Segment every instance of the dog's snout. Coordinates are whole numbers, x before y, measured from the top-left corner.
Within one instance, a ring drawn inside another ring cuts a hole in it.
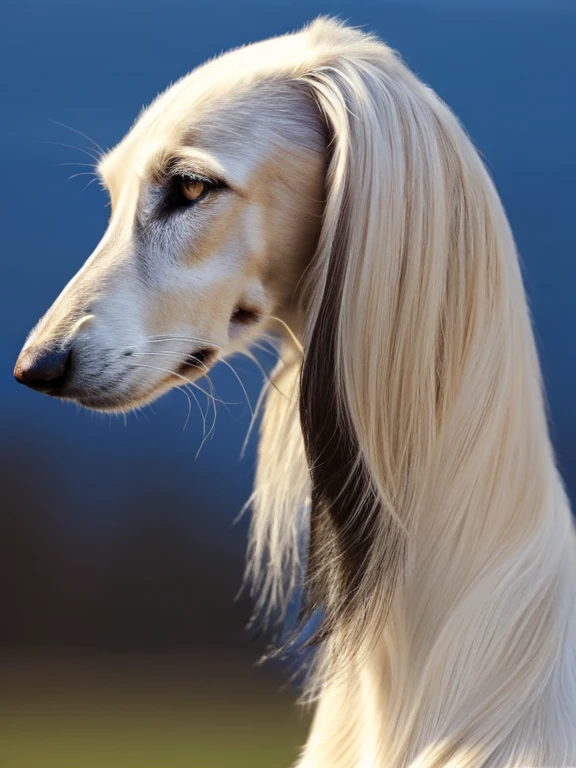
[[[36,349],[32,348],[22,353],[18,359],[14,371],[14,375],[17,381],[41,392],[58,396],[63,387],[70,369],[71,351],[69,347],[50,349]]]

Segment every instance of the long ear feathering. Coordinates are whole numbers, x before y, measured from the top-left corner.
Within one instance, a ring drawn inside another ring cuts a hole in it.
[[[269,403],[263,429],[256,489],[252,547],[256,575],[264,575],[264,596],[285,605],[284,585],[293,587],[301,570],[301,527],[310,525],[302,620],[318,613],[322,618],[312,640],[330,639],[323,647],[323,678],[364,652],[382,631],[393,598],[410,566],[410,538],[438,474],[451,469],[437,466],[453,440],[462,458],[450,453],[454,472],[483,429],[496,448],[499,437],[485,424],[488,411],[502,420],[512,391],[525,412],[541,418],[540,390],[523,384],[523,371],[539,372],[527,311],[510,318],[510,307],[526,305],[513,240],[497,194],[475,150],[452,113],[433,92],[416,79],[389,48],[371,37],[322,21],[309,30],[320,63],[296,79],[312,92],[330,136],[324,217],[317,252],[307,272],[303,300],[305,322],[303,363],[298,387],[296,362],[289,366],[290,391],[283,405],[275,393]],[[533,456],[533,488],[538,488],[539,457]],[[302,435],[294,424],[299,410]],[[310,488],[309,512],[304,501]]]
[[[308,470],[299,419],[298,400],[301,355],[292,344],[284,344],[282,357],[267,386],[266,403],[261,429],[255,490],[249,502],[253,508],[253,513],[247,563],[247,580],[253,584],[256,601],[255,618],[268,623],[272,613],[276,613],[281,630],[286,618],[289,600],[302,580],[303,570],[303,537],[308,526],[309,502]]]

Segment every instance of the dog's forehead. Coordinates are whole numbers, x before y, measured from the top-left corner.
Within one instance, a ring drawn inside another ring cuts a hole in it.
[[[267,148],[278,142],[280,136],[302,142],[302,130],[290,130],[296,123],[297,112],[305,109],[301,95],[287,85],[293,80],[295,63],[300,60],[297,54],[310,49],[302,45],[303,34],[280,37],[275,45],[281,48],[285,39],[291,43],[283,49],[283,55],[272,60],[269,53],[276,50],[269,40],[230,52],[200,67],[166,90],[144,111],[128,134],[101,162],[100,171],[110,184],[113,178],[120,181],[125,173],[134,171],[141,177],[148,176],[163,158],[178,154],[181,149],[192,149],[210,156],[229,175],[236,176],[240,187],[255,158],[264,159]],[[298,41],[299,49],[294,46],[293,41]]]
[[[237,174],[238,185],[248,174],[254,158],[264,159],[268,148],[287,140],[317,151],[323,147],[324,139],[320,132],[303,131],[297,117],[308,111],[307,121],[309,126],[314,122],[310,104],[306,105],[302,97],[302,89],[290,88],[313,64],[317,66],[330,60],[335,49],[318,35],[327,30],[321,25],[306,29],[301,32],[263,41],[230,51],[198,67],[165,90],[141,114],[128,134],[100,163],[100,171],[109,187],[122,185],[125,174],[134,172],[143,178],[150,175],[159,159],[177,153],[180,148],[195,149],[213,156],[215,161],[230,174]],[[332,26],[329,31],[334,34],[338,27]]]
[[[180,164],[211,176],[223,178],[235,188],[242,190],[254,165],[264,161],[273,150],[278,134],[263,110],[255,114],[250,105],[253,101],[248,93],[241,99],[232,96],[228,99],[222,97],[217,105],[204,107],[200,104],[186,115],[176,114],[174,120],[165,125],[153,124],[146,131],[139,131],[137,126],[100,164],[100,172],[109,187],[123,187],[129,176],[141,181],[153,181],[162,176],[162,170],[175,160]]]

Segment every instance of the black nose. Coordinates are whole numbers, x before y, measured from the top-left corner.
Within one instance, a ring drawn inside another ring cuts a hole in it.
[[[14,375],[17,381],[41,392],[56,395],[60,393],[65,382],[67,373],[70,369],[71,353],[70,348],[46,349],[36,349],[32,348],[24,352],[18,359],[14,371]]]

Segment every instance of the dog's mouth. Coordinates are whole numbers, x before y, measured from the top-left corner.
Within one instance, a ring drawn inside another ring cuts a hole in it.
[[[199,370],[205,372],[208,370],[209,366],[213,363],[216,356],[216,352],[214,349],[206,348],[202,348],[186,355],[186,356],[176,369],[175,373],[179,375],[185,376],[191,372]]]
[[[90,410],[109,412],[125,412],[150,403],[168,391],[174,386],[181,386],[187,382],[191,382],[208,372],[210,367],[216,362],[217,352],[214,348],[201,348],[185,354],[180,362],[171,370],[166,369],[166,375],[146,390],[132,389],[118,390],[116,386],[105,384],[101,388],[97,385],[88,389],[77,388],[73,386],[60,394],[63,399],[70,400]],[[117,380],[119,385],[122,380]]]

